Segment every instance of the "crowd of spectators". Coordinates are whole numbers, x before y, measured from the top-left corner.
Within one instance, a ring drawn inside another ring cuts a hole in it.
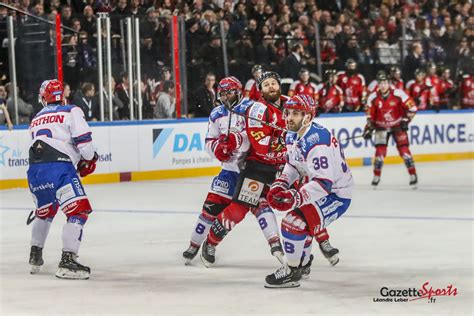
[[[317,74],[319,59],[323,70],[330,68],[342,69],[349,58],[358,63],[358,71],[364,75],[367,82],[373,79],[378,71],[396,65],[402,69],[402,75],[406,82],[415,77],[414,71],[430,61],[449,69],[455,78],[460,70],[472,73],[473,60],[474,8],[469,0],[242,0],[98,0],[13,0],[5,3],[52,21],[59,12],[63,25],[74,29],[77,33],[63,31],[63,58],[64,78],[71,95],[68,99],[83,108],[89,120],[99,120],[97,79],[96,22],[99,13],[109,13],[112,26],[112,58],[114,74],[113,119],[126,119],[130,117],[128,90],[130,84],[123,63],[121,20],[128,16],[139,17],[142,72],[140,87],[142,92],[144,118],[174,117],[174,88],[169,67],[171,63],[170,21],[174,14],[184,17],[185,32],[188,103],[190,116],[203,116],[209,112],[203,110],[203,101],[212,104],[215,100],[214,84],[224,76],[224,62],[221,38],[222,31],[226,39],[227,55],[229,72],[244,82],[251,77],[251,67],[258,63],[266,69],[278,71],[281,76],[297,80],[300,69],[304,67]],[[35,95],[40,79],[32,75],[35,84],[22,78],[29,75],[29,71],[21,71],[19,99],[24,101],[22,115],[31,117],[39,108]],[[20,33],[31,18],[0,6],[0,28],[4,43],[7,15],[14,15]],[[1,52],[0,78],[2,86],[8,82],[8,62],[5,43]],[[16,49],[19,56],[29,48],[20,42]],[[319,29],[320,56],[316,56],[316,33]],[[54,76],[54,65],[47,68]],[[55,60],[51,52],[45,59]],[[46,43],[51,46],[52,40]]]

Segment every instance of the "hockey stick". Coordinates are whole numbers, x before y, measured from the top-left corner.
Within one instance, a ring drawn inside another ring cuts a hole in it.
[[[33,222],[35,220],[36,216],[32,214],[34,214],[34,213],[33,209],[29,214],[26,221],[26,225],[30,225],[32,221]]]
[[[362,135],[360,135],[349,137],[338,141],[340,142],[344,142],[350,140],[360,138],[365,136],[361,134]]]

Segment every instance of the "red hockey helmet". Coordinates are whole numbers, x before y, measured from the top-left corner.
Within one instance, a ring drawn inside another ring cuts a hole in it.
[[[284,105],[284,109],[290,110],[298,110],[312,115],[313,116],[317,115],[316,114],[316,105],[314,100],[311,96],[304,94],[299,94],[290,98]]]
[[[243,87],[241,83],[237,78],[233,76],[230,76],[225,78],[220,81],[217,87],[217,93],[219,100],[223,101],[222,97],[230,92],[234,92],[236,93],[238,97],[236,101],[229,105],[232,105],[239,101],[242,97],[242,91]]]
[[[64,91],[62,83],[56,79],[48,80],[43,82],[40,88],[39,93],[39,101],[45,106],[49,104],[61,104],[63,101]]]

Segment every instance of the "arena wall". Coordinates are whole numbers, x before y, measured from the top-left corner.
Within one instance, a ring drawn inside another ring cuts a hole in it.
[[[96,172],[83,180],[85,184],[164,179],[215,175],[219,169],[219,162],[209,157],[205,150],[204,143],[207,126],[207,119],[183,119],[179,120],[164,120],[133,122],[123,121],[104,123],[91,123],[94,142],[100,157]],[[416,162],[436,161],[474,158],[474,110],[463,111],[419,112],[410,126],[410,137],[411,149]],[[11,131],[0,129],[0,189],[27,187],[26,172],[28,165],[28,148],[31,137],[28,132],[28,126],[20,126]],[[332,130],[345,149],[345,155],[351,167],[371,165],[374,152],[373,143],[362,138],[347,139],[361,134],[366,120],[365,115],[361,113],[322,115],[319,119],[320,123]],[[389,148],[386,163],[402,163],[393,142]]]

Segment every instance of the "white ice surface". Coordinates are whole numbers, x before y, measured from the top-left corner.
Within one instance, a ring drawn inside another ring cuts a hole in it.
[[[61,232],[65,217],[58,212],[44,251],[45,264],[40,274],[30,276],[28,264],[30,229],[24,222],[33,204],[29,192],[24,189],[0,191],[1,204],[0,209],[0,315],[177,315],[298,315],[302,314],[321,315],[343,314],[348,315],[473,315],[473,161],[418,164],[419,190],[408,189],[408,176],[403,165],[385,166],[379,190],[370,188],[371,167],[353,168],[356,186],[352,204],[346,215],[330,226],[331,243],[340,249],[340,264],[331,268],[317,248],[312,249],[316,257],[310,279],[295,289],[264,289],[264,277],[278,267],[252,214],[231,232],[218,248],[216,266],[207,270],[197,257],[191,266],[184,266],[181,253],[188,245],[190,234],[212,178],[200,178],[87,186],[86,191],[95,210],[86,225],[79,260],[92,268],[90,281],[63,281],[54,277],[61,250]],[[457,297],[437,297],[435,304],[425,299],[406,303],[387,303],[373,302],[373,297],[380,297],[380,287],[401,288],[419,288],[427,280],[435,288],[444,288],[451,284],[457,288]]]

